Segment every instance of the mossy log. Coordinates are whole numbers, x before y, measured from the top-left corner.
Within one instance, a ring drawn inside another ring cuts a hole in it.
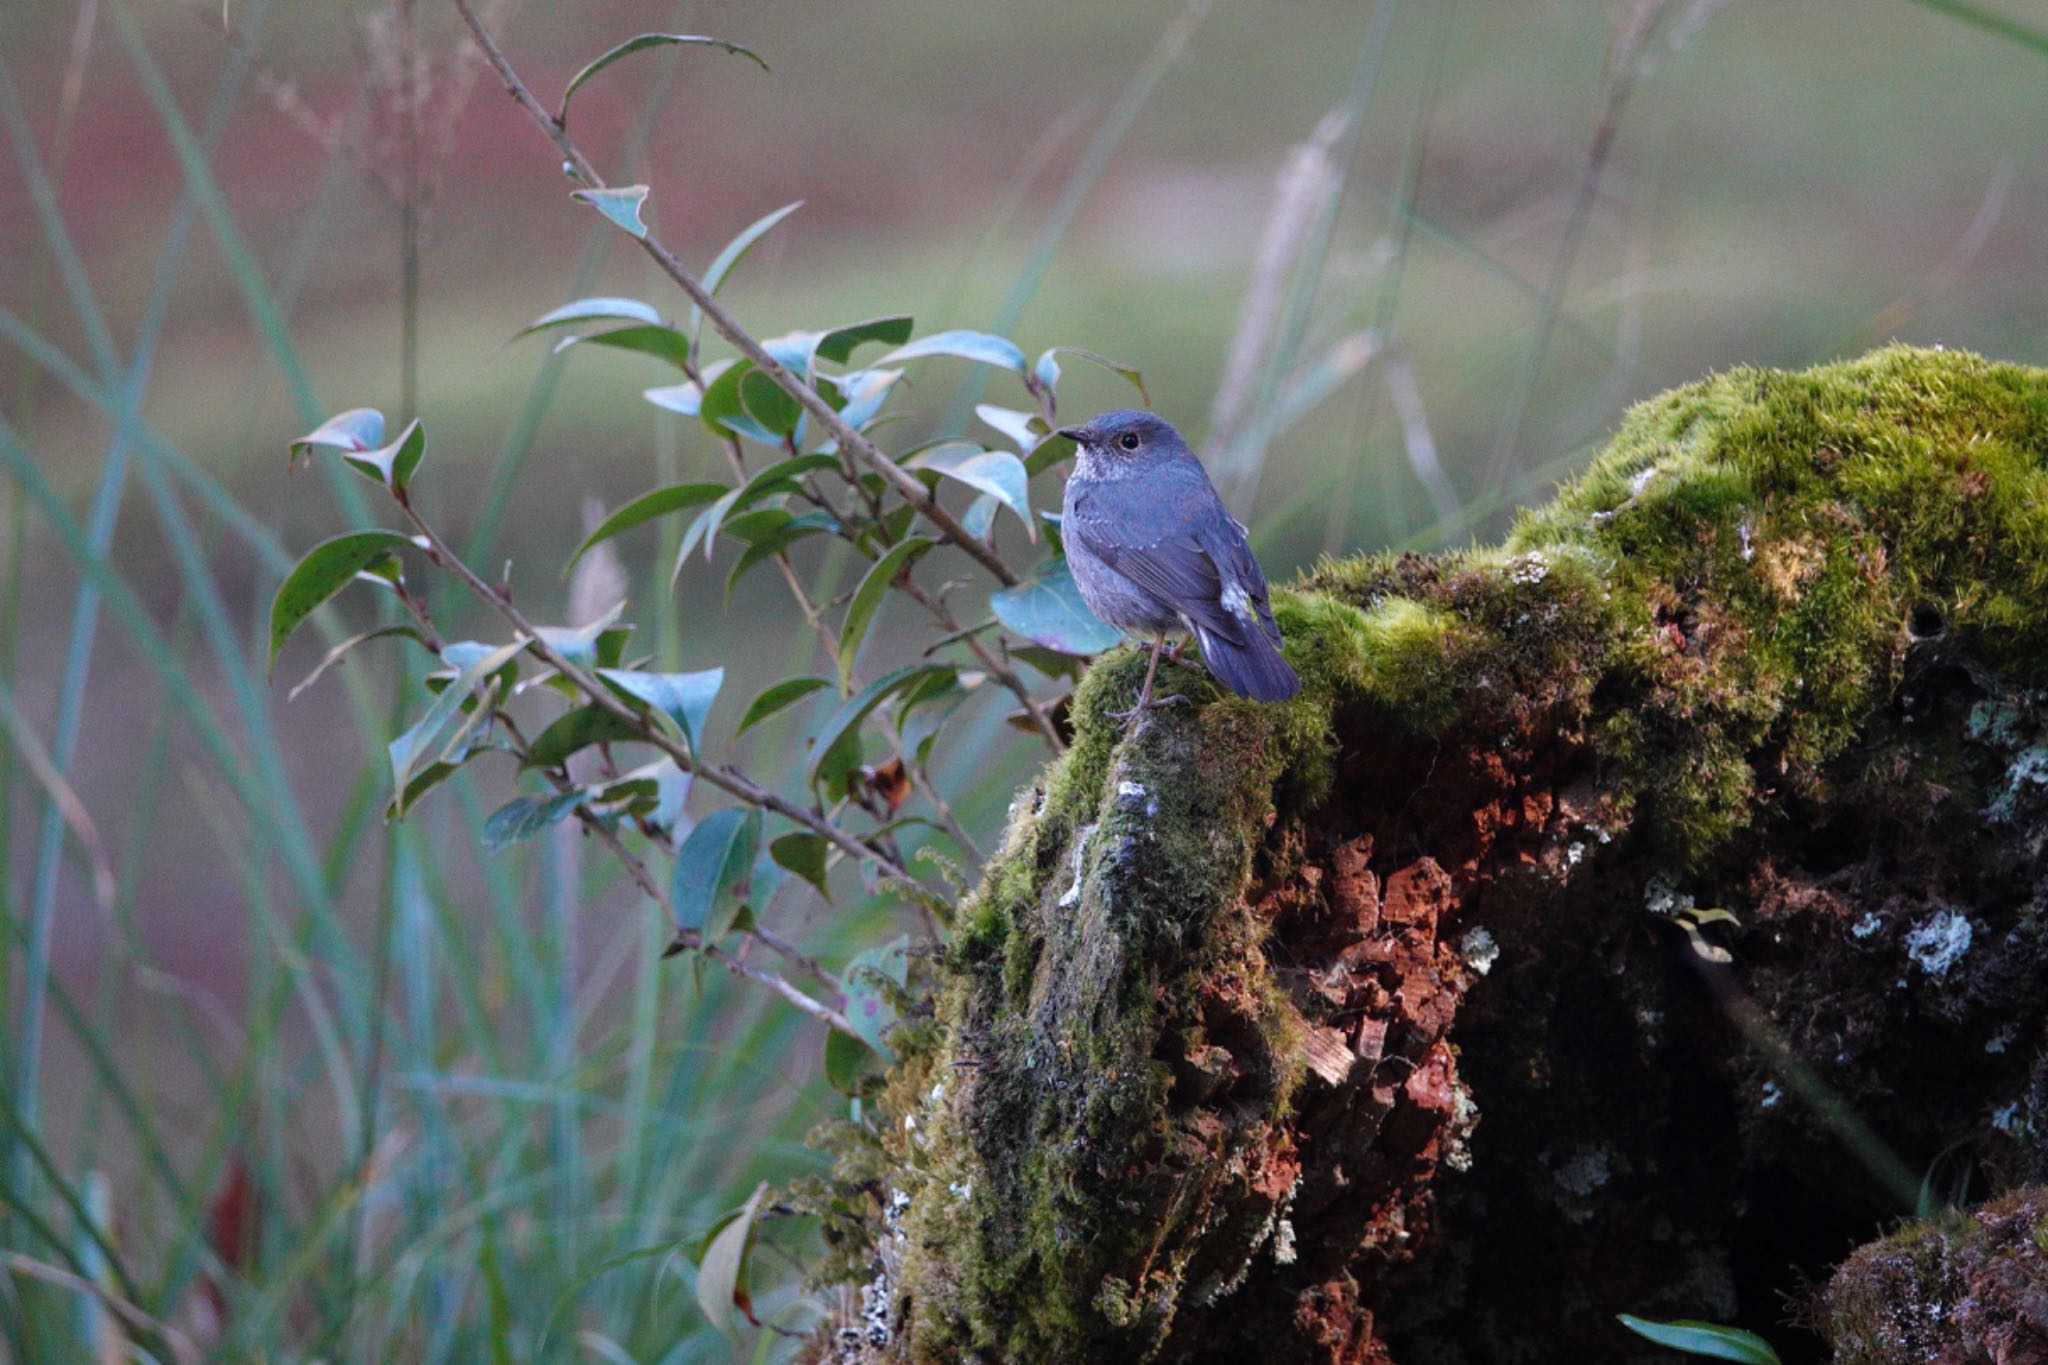
[[[1143,658],[1114,654],[1090,671],[1075,700],[1076,744],[1015,804],[1003,846],[964,905],[926,1017],[902,1028],[875,1129],[846,1146],[832,1242],[853,1287],[817,1358],[902,1361],[1507,1362],[1641,1357],[1615,1312],[1736,1321],[1779,1341],[1788,1361],[1823,1358],[1811,1291],[1855,1245],[1889,1230],[1925,1188],[1967,1198],[2048,1178],[2048,863],[2048,372],[1897,346],[1802,374],[1738,369],[1636,407],[1589,471],[1490,550],[1324,563],[1276,602],[1304,693],[1274,707],[1219,697],[1194,667],[1171,668],[1160,690],[1188,696],[1127,740],[1107,712],[1130,703]]]

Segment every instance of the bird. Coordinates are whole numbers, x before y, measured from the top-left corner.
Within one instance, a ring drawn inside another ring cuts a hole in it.
[[[1211,674],[1236,695],[1264,702],[1284,701],[1299,693],[1300,679],[1281,655],[1282,636],[1270,607],[1267,583],[1240,523],[1231,518],[1203,467],[1172,424],[1152,412],[1125,409],[1102,413],[1083,425],[1058,429],[1077,446],[1077,461],[1064,489],[1061,534],[1069,567],[1083,600],[1102,621],[1119,630],[1153,635],[1151,656],[1137,703],[1125,716],[1134,734],[1149,709],[1186,700],[1178,696],[1154,700],[1151,694],[1168,634],[1184,631],[1193,637]]]

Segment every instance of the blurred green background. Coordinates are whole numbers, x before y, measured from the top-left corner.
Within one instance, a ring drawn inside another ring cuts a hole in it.
[[[140,1329],[50,1270],[94,1283],[231,1358],[688,1360],[787,1350],[774,1332],[718,1336],[690,1300],[690,1243],[764,1178],[819,1168],[804,1131],[845,1108],[817,1081],[818,1030],[707,973],[654,960],[666,931],[616,874],[563,841],[485,861],[475,835],[510,774],[457,782],[399,830],[378,820],[398,670],[373,656],[285,703],[322,646],[302,641],[265,682],[262,620],[283,566],[314,541],[374,515],[321,473],[285,473],[284,444],[334,409],[403,404],[397,9],[360,4],[0,2],[0,457],[0,691],[7,1110],[0,1128],[12,1294],[0,1294],[0,1358],[64,1360]],[[705,50],[635,57],[579,94],[574,133],[607,174],[652,185],[648,220],[693,265],[778,204],[806,202],[752,257],[726,296],[757,335],[887,313],[1096,350],[1143,368],[1154,405],[1205,446],[1276,580],[1326,553],[1483,540],[1581,462],[1631,401],[1735,362],[1801,366],[1896,338],[2041,363],[2047,241],[2048,7],[2031,0],[1772,5],[1759,0],[964,4],[500,3],[484,11],[543,98],[610,43],[649,28],[718,34],[758,49],[774,71]],[[556,568],[584,531],[582,507],[719,466],[700,429],[640,402],[655,362],[508,340],[545,309],[586,293],[630,294],[684,312],[635,250],[573,202],[553,151],[455,42],[452,11],[426,2],[417,402],[434,432],[427,503],[546,620],[567,611]],[[723,601],[721,569],[689,577],[670,608],[653,539],[621,541],[641,618],[677,667],[726,663],[741,686],[818,664],[767,576]],[[1041,754],[984,707],[941,756],[965,821],[985,846]],[[1295,342],[1277,390],[1300,398],[1260,443],[1212,423],[1250,298]],[[852,893],[844,910],[787,901],[785,926],[833,962],[904,929],[900,910]],[[799,1329],[820,1313],[786,1260],[764,1262],[757,1306]],[[959,366],[920,370],[906,408],[936,430],[958,409]],[[1071,366],[1062,415],[1128,402],[1117,378]],[[801,760],[800,732],[783,728],[736,749],[766,775]],[[1291,230],[1306,243],[1280,286],[1259,276],[1262,245]]]

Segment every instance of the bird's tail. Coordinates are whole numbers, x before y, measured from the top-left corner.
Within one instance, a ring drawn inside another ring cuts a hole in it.
[[[1203,629],[1197,631],[1202,657],[1212,674],[1236,695],[1266,702],[1282,701],[1294,697],[1300,689],[1300,679],[1281,655],[1277,646],[1263,630],[1249,629],[1245,644],[1237,644]]]

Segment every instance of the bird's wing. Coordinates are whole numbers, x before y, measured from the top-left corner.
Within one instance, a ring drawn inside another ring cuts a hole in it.
[[[1268,586],[1263,571],[1250,547],[1242,524],[1232,520],[1227,529],[1220,528],[1205,538],[1207,553],[1219,567],[1222,583],[1241,585],[1261,629],[1276,646],[1281,642],[1281,636],[1270,607]]]
[[[1162,490],[1166,496],[1110,515],[1100,499],[1082,493],[1063,522],[1063,534],[1078,538],[1087,549],[1121,575],[1206,630],[1233,643],[1244,644],[1250,622],[1241,603],[1226,603],[1229,585],[1241,587],[1253,609],[1262,611],[1266,592],[1263,577],[1241,536],[1230,536],[1219,504],[1213,516],[1198,495],[1216,496],[1204,486],[1196,490],[1179,490],[1194,506],[1169,502],[1175,490]],[[1177,529],[1191,522],[1217,528],[1210,532],[1183,533]]]

